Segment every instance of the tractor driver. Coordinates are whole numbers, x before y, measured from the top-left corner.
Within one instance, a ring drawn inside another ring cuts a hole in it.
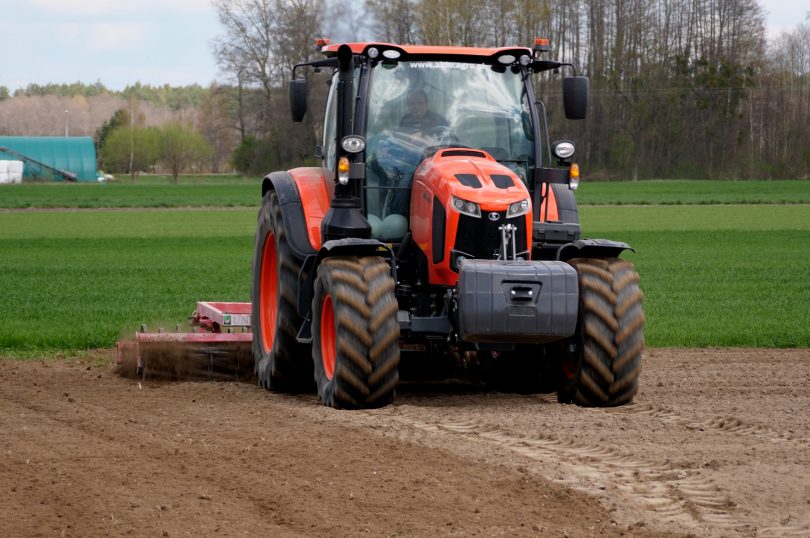
[[[409,93],[406,98],[407,112],[400,120],[398,131],[380,143],[368,163],[368,170],[376,178],[376,182],[382,188],[380,200],[376,203],[370,203],[369,221],[372,226],[372,236],[386,240],[401,239],[407,231],[407,216],[409,212],[411,178],[416,168],[425,157],[426,148],[437,145],[449,128],[447,120],[441,115],[430,110],[427,94],[422,88]]]
[[[409,94],[406,100],[407,112],[401,119],[400,124],[400,128],[411,131],[419,132],[424,134],[433,133],[438,129],[448,127],[448,122],[444,117],[433,111],[429,110],[429,103],[427,93],[422,89],[416,89]]]

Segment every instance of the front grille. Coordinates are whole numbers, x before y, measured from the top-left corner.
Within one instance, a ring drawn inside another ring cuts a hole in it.
[[[526,251],[526,216],[523,215],[509,219],[505,219],[506,211],[498,212],[500,218],[494,221],[488,218],[489,212],[482,212],[482,218],[477,218],[462,214],[459,217],[458,227],[454,246],[455,250],[474,258],[487,259],[492,259],[496,258],[501,245],[501,234],[499,227],[504,224],[514,224],[517,228],[515,235],[517,253]]]

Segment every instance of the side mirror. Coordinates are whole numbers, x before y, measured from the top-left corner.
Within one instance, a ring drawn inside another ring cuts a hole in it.
[[[589,78],[582,76],[576,76],[572,77],[567,77],[563,79],[563,97],[565,114],[568,119],[584,119],[587,114],[587,108],[589,97]]]
[[[306,79],[294,79],[290,81],[290,104],[292,119],[295,122],[301,122],[307,110],[307,94],[308,92]]]

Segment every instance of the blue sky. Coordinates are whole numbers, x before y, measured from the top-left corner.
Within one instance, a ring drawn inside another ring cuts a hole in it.
[[[765,13],[768,36],[770,38],[774,38],[784,31],[789,31],[795,28],[799,23],[806,22],[810,23],[806,18],[810,10],[810,3],[806,0],[759,0],[759,3]]]
[[[78,81],[93,83],[99,80],[108,88],[121,89],[136,81],[157,85],[165,84],[180,85],[195,83],[206,85],[217,78],[218,70],[212,54],[210,42],[220,31],[214,8],[208,0],[0,0],[0,50],[2,54],[0,84],[13,89],[32,83],[68,83]]]
[[[197,83],[205,86],[220,77],[209,43],[221,32],[214,9],[208,0],[0,0],[0,49],[2,53],[0,84],[13,90],[34,83],[101,82],[111,89],[121,89],[135,81],[155,85],[170,84],[175,86]],[[790,30],[804,20],[810,6],[806,0],[759,0],[768,17],[768,36],[773,37],[783,30]],[[343,0],[357,3],[364,0]]]

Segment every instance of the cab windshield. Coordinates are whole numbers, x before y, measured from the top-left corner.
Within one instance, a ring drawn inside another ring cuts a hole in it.
[[[366,131],[366,201],[368,214],[383,220],[393,213],[407,217],[409,212],[409,194],[413,175],[420,162],[434,153],[439,147],[460,146],[486,150],[493,158],[512,169],[525,183],[532,151],[532,131],[528,100],[520,73],[508,68],[499,72],[490,65],[458,62],[412,61],[377,65],[372,69]]]

